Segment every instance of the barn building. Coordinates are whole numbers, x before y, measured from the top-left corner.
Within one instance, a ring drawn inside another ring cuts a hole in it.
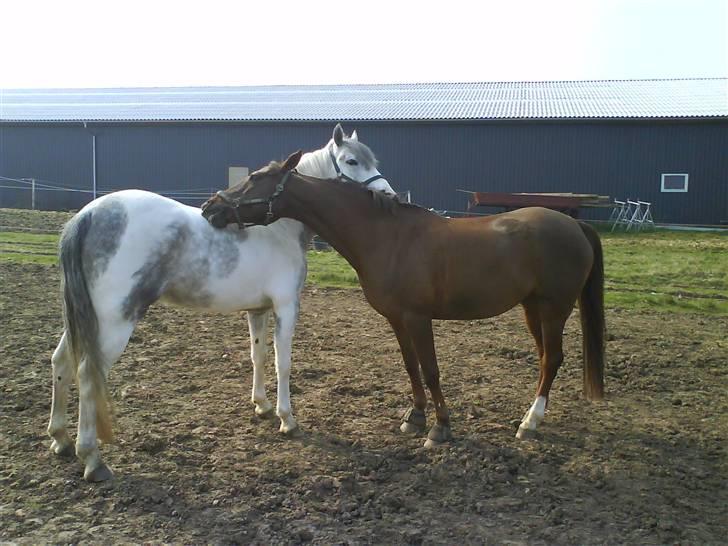
[[[651,202],[656,222],[690,224],[728,223],[728,78],[711,79],[304,86],[48,90],[0,90],[0,207],[31,207],[53,210],[80,208],[96,194],[133,187],[155,191],[198,205],[212,190],[227,186],[230,176],[258,167],[298,149],[311,150],[322,146],[330,137],[335,122],[342,122],[347,133],[356,128],[362,141],[370,145],[380,160],[380,169],[398,191],[410,190],[414,202],[440,210],[465,211],[468,195],[455,190],[503,192],[568,192],[606,195],[613,199],[639,199]],[[608,209],[586,214],[608,216]]]

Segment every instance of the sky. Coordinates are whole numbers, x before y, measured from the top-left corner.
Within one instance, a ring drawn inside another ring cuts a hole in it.
[[[2,45],[0,52],[0,88],[127,87],[436,82],[683,78],[728,76],[728,0],[471,0],[410,1],[384,0],[329,1],[313,0],[242,0],[238,1],[94,0],[1,0]]]

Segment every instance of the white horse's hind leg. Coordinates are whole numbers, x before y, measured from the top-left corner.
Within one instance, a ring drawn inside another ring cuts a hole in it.
[[[291,356],[292,339],[298,313],[297,304],[293,301],[291,304],[275,309],[276,318],[275,325],[274,343],[277,378],[277,414],[281,421],[280,432],[289,435],[294,435],[298,429],[298,425],[292,413],[289,382],[290,378]]]
[[[522,421],[516,434],[516,438],[521,439],[527,438],[529,433],[535,431],[539,423],[544,419],[547,400],[544,396],[538,396],[530,408],[526,413]]]
[[[264,367],[267,356],[267,343],[268,311],[260,312],[249,311],[247,315],[249,328],[251,348],[251,358],[253,365],[253,374],[252,401],[255,405],[255,413],[260,416],[265,417],[272,415],[273,406],[267,398],[265,387],[265,372]]]
[[[94,364],[84,357],[81,362],[78,372],[79,392],[79,409],[78,432],[76,443],[76,453],[79,459],[85,464],[84,477],[87,481],[95,482],[112,478],[112,472],[102,461],[97,442],[96,399],[90,366]],[[134,324],[126,321],[103,322],[99,320],[99,327],[100,350],[103,360],[99,365],[103,366],[103,373],[106,378],[112,365],[116,362],[123,352],[134,329]]]
[[[76,374],[76,367],[69,349],[66,332],[64,332],[58,345],[51,358],[53,375],[52,380],[52,403],[48,433],[53,439],[50,448],[55,454],[62,456],[69,456],[73,454],[73,444],[67,430],[67,408],[70,385]]]

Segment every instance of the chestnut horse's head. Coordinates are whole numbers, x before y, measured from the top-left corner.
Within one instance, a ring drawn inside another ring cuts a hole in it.
[[[300,150],[290,155],[282,164],[273,162],[266,167],[254,172],[242,182],[225,191],[219,191],[202,205],[202,214],[215,228],[223,228],[232,223],[238,224],[239,228],[243,228],[245,224],[265,225],[277,219],[273,209],[277,198],[283,191],[288,180],[303,155]]]

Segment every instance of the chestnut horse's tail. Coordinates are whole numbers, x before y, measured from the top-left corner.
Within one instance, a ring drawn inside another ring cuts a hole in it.
[[[578,223],[592,247],[594,256],[592,268],[579,297],[580,314],[582,327],[583,343],[584,379],[584,393],[589,400],[598,400],[603,398],[604,392],[605,336],[604,297],[604,273],[602,245],[598,234],[592,226],[583,222]]]
[[[100,439],[108,443],[113,439],[113,435],[108,400],[108,393],[102,355],[98,341],[99,330],[97,317],[89,291],[83,264],[83,254],[84,244],[92,225],[92,213],[85,212],[78,215],[66,224],[61,237],[59,250],[62,284],[63,316],[67,339],[74,363],[77,380],[79,375],[78,367],[83,364],[84,368],[82,372],[90,379],[92,394],[95,402],[97,435]]]

